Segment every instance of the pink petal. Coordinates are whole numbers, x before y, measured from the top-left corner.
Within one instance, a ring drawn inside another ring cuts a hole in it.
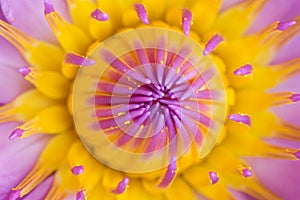
[[[30,84],[18,73],[16,69],[1,66],[0,71],[0,103],[5,103],[9,102],[19,95],[21,93],[30,88]]]
[[[8,199],[8,195],[10,194],[12,188],[18,185],[20,181],[24,178],[34,165],[41,151],[45,146],[48,140],[48,137],[36,135],[25,139],[19,140],[10,141],[7,139],[10,133],[15,127],[18,124],[14,123],[8,123],[4,124],[0,124],[0,147],[1,151],[0,158],[0,194],[0,199]]]
[[[231,7],[232,7],[237,4],[243,1],[244,0],[224,0],[222,1],[221,10],[225,10]]]
[[[2,68],[5,66],[14,68],[18,68],[26,65],[26,63],[21,55],[17,49],[11,44],[6,40],[4,38],[0,37],[0,47],[1,45],[0,52],[0,68]]]
[[[0,9],[0,20],[6,21],[4,20],[6,20],[2,11],[2,9]]]
[[[295,198],[300,196],[300,192],[298,184],[300,180],[300,172],[299,174],[300,162],[298,161],[293,161],[277,160],[269,159],[257,158],[252,160],[248,163],[251,164],[253,170],[259,178],[265,185],[284,199],[287,200],[294,200]]]
[[[22,199],[25,200],[31,200],[36,199],[36,200],[40,199],[44,199],[44,198],[47,194],[52,184],[54,178],[55,177],[51,176],[49,177],[39,185],[31,192]]]
[[[300,120],[299,122],[300,116],[300,102],[296,102],[296,103],[286,105],[278,107],[273,108],[272,110],[275,111],[276,114],[286,121],[287,121],[293,124],[300,126]],[[299,81],[300,79],[300,74],[297,74],[289,79],[278,85],[278,86],[271,90],[273,92],[291,91],[296,93],[300,93]]]
[[[291,0],[287,1],[281,0],[270,0],[269,2],[262,11],[257,17],[252,25],[249,30],[249,32],[256,32],[262,29],[271,23],[277,21],[288,21],[300,14],[300,7],[299,0]]]
[[[293,59],[300,56],[299,45],[300,47],[300,33],[298,33],[297,36],[296,36],[290,40],[287,44],[283,46],[277,54],[272,63],[279,63]],[[300,16],[300,13],[299,14]]]
[[[42,0],[36,1],[38,0],[21,0],[23,1],[15,0],[2,0],[1,5],[3,13],[9,23],[10,23],[24,32],[28,35],[37,39],[43,40],[51,42],[57,42],[45,18],[44,13],[44,5]],[[64,18],[70,21],[70,17],[67,10],[67,6],[65,0],[52,0],[55,8]]]

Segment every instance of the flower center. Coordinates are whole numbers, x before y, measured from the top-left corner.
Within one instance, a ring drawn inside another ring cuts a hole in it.
[[[112,37],[95,47],[87,59],[95,61],[95,65],[82,67],[77,74],[73,95],[74,119],[79,136],[86,147],[95,158],[107,165],[118,170],[136,173],[147,172],[163,168],[181,157],[191,153],[191,149],[197,149],[198,158],[204,157],[212,149],[218,138],[222,129],[225,116],[225,92],[222,80],[216,67],[209,56],[203,56],[203,48],[182,33],[167,29],[155,28],[143,28],[120,33]]]

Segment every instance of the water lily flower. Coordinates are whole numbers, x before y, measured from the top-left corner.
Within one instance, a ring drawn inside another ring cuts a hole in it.
[[[99,0],[0,0],[0,7],[0,152],[0,200],[33,199],[46,199],[215,199],[298,199],[300,195],[299,187],[300,147],[300,105],[300,52],[298,47],[300,43],[300,5],[298,0],[283,1],[279,0],[124,0],[109,1]]]

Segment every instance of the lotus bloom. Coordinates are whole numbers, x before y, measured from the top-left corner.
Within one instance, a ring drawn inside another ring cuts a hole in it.
[[[299,2],[295,0],[288,1],[270,0],[247,0],[238,2],[215,0],[184,1],[152,0],[136,1],[56,0],[32,1],[2,0],[0,18],[1,67],[0,126],[1,135],[0,176],[0,199],[103,199],[296,199],[300,196],[298,183],[300,179],[299,124],[299,51]]]

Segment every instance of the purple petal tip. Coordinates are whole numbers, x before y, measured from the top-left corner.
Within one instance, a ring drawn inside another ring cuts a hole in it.
[[[23,77],[26,77],[31,71],[29,67],[27,66],[26,66],[19,68],[18,71]]]
[[[203,51],[203,55],[205,56],[212,52],[223,40],[224,42],[224,38],[221,35],[217,34],[215,34],[207,43],[204,50]]]
[[[228,120],[229,119],[236,122],[245,124],[249,126],[251,125],[251,120],[249,116],[248,115],[240,114],[232,114],[228,116]]]
[[[65,63],[81,66],[90,66],[95,64],[95,61],[94,60],[90,60],[83,56],[72,53],[68,53],[65,58]]]
[[[134,9],[135,9],[140,20],[145,24],[149,24],[148,16],[145,6],[142,4],[134,4]]]
[[[245,65],[237,69],[233,72],[235,74],[233,75],[240,76],[244,76],[248,75],[252,73],[253,69],[252,65],[248,64]]]
[[[21,128],[17,128],[14,130],[13,131],[10,135],[9,138],[9,140],[12,140],[18,137],[21,137],[24,131],[25,130],[19,129]]]
[[[49,0],[44,0],[44,13],[45,15],[51,13],[55,11],[54,7],[51,1]]]
[[[243,168],[242,173],[245,178],[253,176],[252,175],[252,171],[249,169],[244,169]]]
[[[219,178],[216,172],[210,171],[209,173],[209,177],[211,184],[216,184],[219,180]]]
[[[120,181],[117,187],[113,190],[111,191],[115,194],[120,194],[124,193],[129,183],[129,180],[126,176],[123,180],[122,178],[122,181]]]
[[[296,102],[300,101],[300,94],[294,94],[290,96],[291,101]]]
[[[71,172],[75,175],[79,175],[83,173],[84,171],[84,167],[80,165],[76,166],[74,166],[71,170]]]
[[[83,190],[79,190],[81,191],[77,192],[76,196],[76,200],[85,200],[85,195]]]
[[[277,25],[276,31],[277,30],[283,31],[286,30],[292,26],[296,24],[296,21],[290,21],[288,22],[279,22]]]
[[[98,9],[94,10],[91,14],[91,18],[92,17],[97,20],[100,21],[107,21],[109,18],[108,14],[99,10],[100,9]]]
[[[21,195],[20,194],[21,190],[13,190],[10,195],[9,198],[9,200],[15,200],[19,199]]]

